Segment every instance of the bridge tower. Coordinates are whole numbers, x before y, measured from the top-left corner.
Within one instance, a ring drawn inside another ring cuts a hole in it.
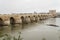
[[[49,10],[49,13],[51,17],[56,17],[56,10]]]

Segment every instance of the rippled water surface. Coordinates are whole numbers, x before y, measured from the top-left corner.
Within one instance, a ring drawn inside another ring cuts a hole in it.
[[[46,39],[46,40],[60,40],[60,18],[50,18],[51,19],[43,20],[36,23],[29,23],[29,24],[24,24],[23,26],[22,24],[17,24],[14,26],[9,25],[9,26],[4,26],[0,28],[0,36],[2,34],[8,33],[11,34],[12,36],[16,36],[17,37],[18,36],[18,32],[21,32],[21,36],[23,38],[23,40],[43,40]],[[50,26],[52,23],[53,25],[57,25],[56,27],[55,26]],[[21,29],[23,27],[23,29]],[[57,26],[59,26],[57,27]]]

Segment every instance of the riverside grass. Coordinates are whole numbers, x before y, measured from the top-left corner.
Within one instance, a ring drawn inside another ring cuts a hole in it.
[[[4,34],[4,36],[1,36],[4,38],[0,39],[1,40],[22,40],[24,38],[21,38],[21,33],[20,31],[17,39],[14,35],[12,38],[12,36],[8,34]]]

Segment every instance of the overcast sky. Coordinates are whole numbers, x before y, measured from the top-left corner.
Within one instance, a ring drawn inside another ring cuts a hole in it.
[[[52,9],[56,9],[59,13],[60,11],[60,1],[58,0],[0,0],[0,13],[15,13],[28,12],[32,12],[33,14],[34,11],[39,12],[47,12]]]

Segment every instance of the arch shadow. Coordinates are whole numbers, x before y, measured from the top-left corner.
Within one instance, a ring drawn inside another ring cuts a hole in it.
[[[22,24],[22,30],[24,27],[24,16],[21,16]]]
[[[24,23],[24,18],[25,17],[21,16],[22,23]]]
[[[3,26],[4,22],[2,18],[0,18],[0,26]]]
[[[15,19],[12,17],[10,17],[10,24],[13,25],[15,24]]]

